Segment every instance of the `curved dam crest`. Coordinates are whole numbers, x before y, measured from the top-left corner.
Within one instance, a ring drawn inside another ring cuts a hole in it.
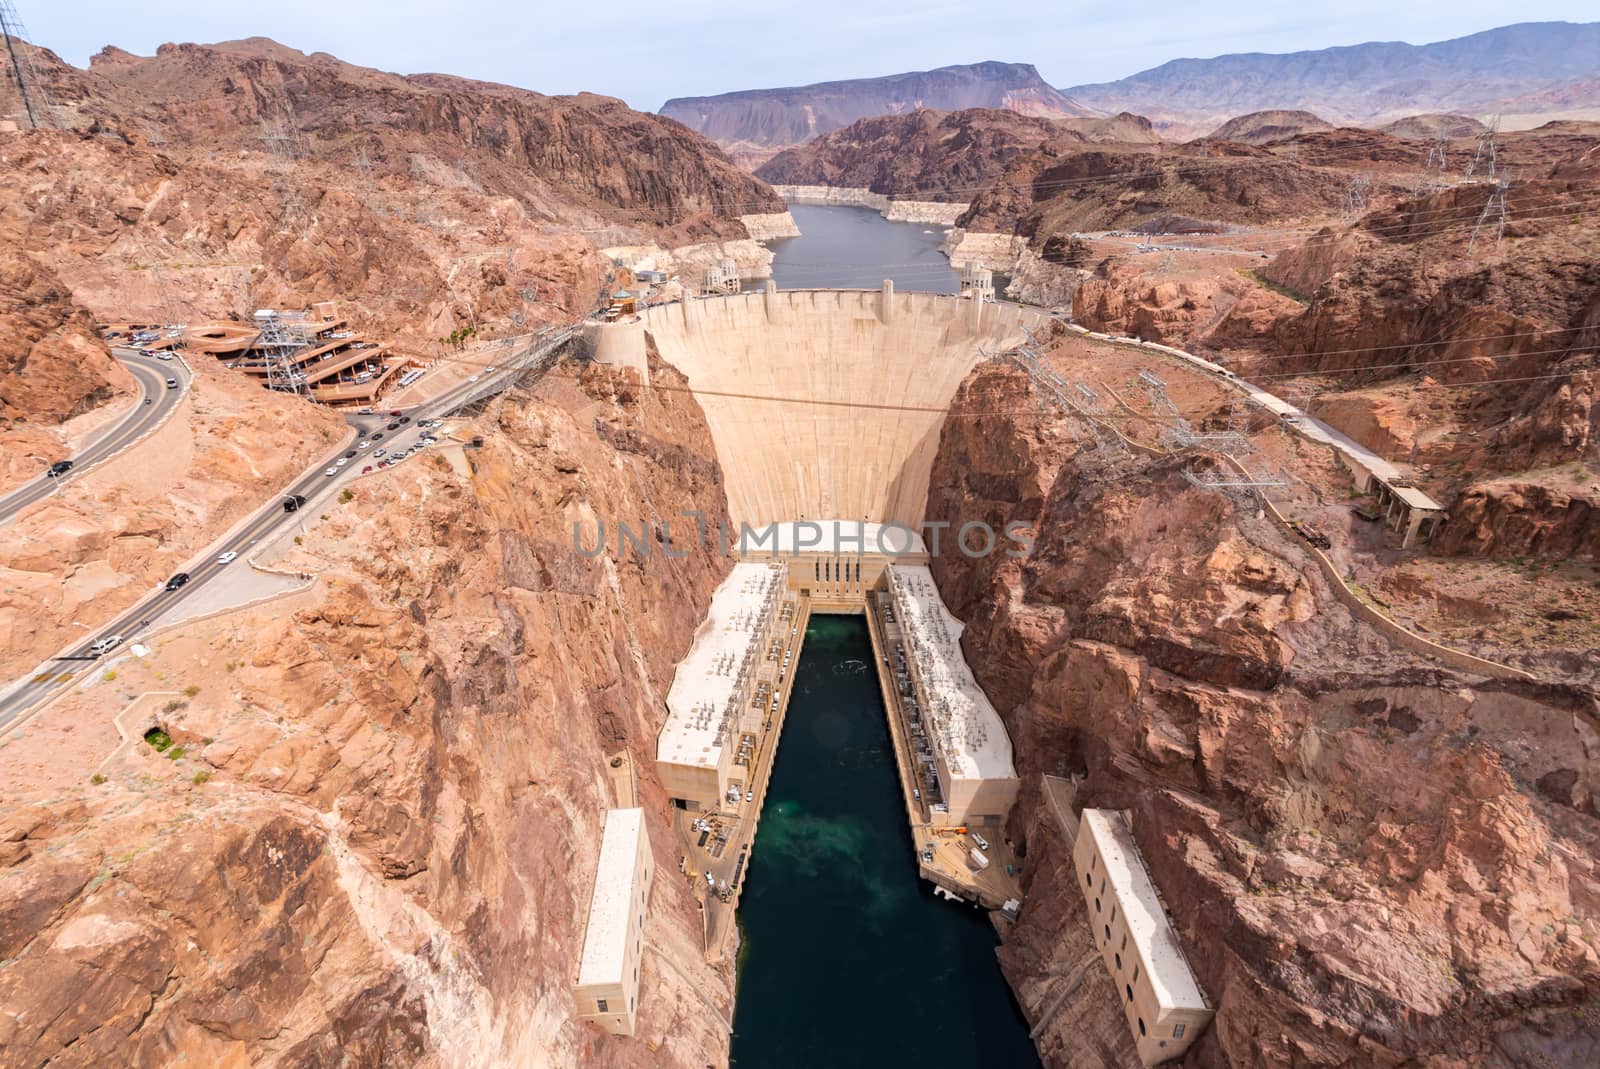
[[[753,526],[805,519],[835,519],[918,526],[924,517],[929,476],[946,410],[959,385],[986,354],[1021,343],[1024,330],[1047,322],[1045,314],[1014,304],[981,303],[954,295],[896,292],[887,284],[883,290],[801,290],[743,294],[653,307],[641,314],[638,329],[652,340],[661,358],[683,372],[706,416],[724,474],[731,520]],[[643,363],[643,336],[627,342]],[[624,362],[621,353],[601,359]]]

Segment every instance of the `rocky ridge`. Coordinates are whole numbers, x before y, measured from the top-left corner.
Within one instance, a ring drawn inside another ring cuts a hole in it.
[[[941,439],[929,519],[1028,523],[1037,540],[1026,560],[940,558],[935,569],[981,683],[1008,723],[1030,800],[1013,815],[1012,835],[1025,841],[1027,903],[1001,955],[1050,1065],[1112,1064],[1122,1016],[1117,997],[1097,981],[1077,989],[1069,1013],[1047,1018],[1075,977],[1104,967],[1085,954],[1078,894],[1056,820],[1039,812],[1038,775],[1076,776],[1076,804],[1129,809],[1144,857],[1218,1017],[1184,1064],[1207,1067],[1306,1064],[1588,1065],[1600,1016],[1600,838],[1592,751],[1600,710],[1591,684],[1526,687],[1460,677],[1393,647],[1351,617],[1292,541],[1222,496],[1192,488],[1161,460],[1128,479],[1101,480],[1060,425],[1019,418],[952,419]],[[979,369],[961,389],[954,411],[1030,412],[1028,380],[999,366]]]
[[[321,572],[318,588],[283,605],[169,632],[106,681],[66,701],[81,731],[103,739],[113,713],[128,707],[130,735],[91,782],[80,765],[68,767],[48,718],[7,747],[0,902],[5,937],[0,1036],[10,1065],[162,1065],[178,1054],[214,1065],[509,1065],[704,1066],[724,1059],[732,973],[703,964],[698,906],[673,867],[665,801],[650,760],[667,684],[727,564],[702,547],[683,559],[582,557],[572,544],[571,523],[701,507],[723,496],[705,422],[685,393],[642,394],[635,378],[553,375],[546,386],[501,408],[482,451],[365,480],[283,563]],[[631,759],[659,866],[643,958],[640,1038],[623,1043],[574,1022],[569,973],[578,956],[603,811],[614,805],[612,758]],[[138,736],[158,725],[175,743],[159,753]]]

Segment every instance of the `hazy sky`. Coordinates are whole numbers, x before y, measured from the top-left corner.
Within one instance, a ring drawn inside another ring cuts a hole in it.
[[[513,3],[506,0],[275,0],[271,3],[199,0],[13,0],[34,40],[80,67],[106,43],[145,55],[166,41],[212,42],[260,35],[306,52],[325,51],[351,62],[402,73],[441,72],[507,83],[547,93],[599,92],[622,97],[636,108],[656,110],[666,98],[893,73],[989,59],[1030,62],[1056,87],[1115,79],[1175,58],[1250,51],[1281,52],[1386,39],[1422,44],[1517,21],[1594,20],[1595,0],[1528,0],[1511,6],[1479,0],[1300,0],[1291,4],[1208,5],[1130,0],[1093,4],[971,0],[888,5],[839,0],[712,2],[705,0],[626,0],[620,3]]]

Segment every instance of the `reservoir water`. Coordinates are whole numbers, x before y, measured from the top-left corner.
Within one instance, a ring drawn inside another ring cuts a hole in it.
[[[774,255],[772,276],[781,289],[822,288],[879,288],[885,278],[894,280],[897,291],[959,292],[959,276],[939,249],[945,230],[931,224],[889,222],[873,209],[859,207],[795,205],[789,207],[802,236],[767,242]]]
[[[865,619],[858,616],[814,616],[796,670],[794,690],[741,902],[741,963],[731,1055],[738,1069],[890,1068],[1028,1069],[1041,1064],[993,954],[998,941],[983,911],[934,897],[931,885],[918,877]]]

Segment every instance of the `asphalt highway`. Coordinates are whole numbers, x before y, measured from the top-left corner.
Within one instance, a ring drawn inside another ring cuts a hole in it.
[[[90,652],[97,640],[114,635],[121,641],[107,655],[126,646],[187,597],[235,569],[248,569],[247,558],[253,546],[267,541],[318,507],[318,501],[335,493],[372,462],[370,454],[380,447],[392,453],[413,446],[419,437],[418,421],[446,416],[461,407],[507,388],[528,370],[545,362],[573,332],[565,330],[537,339],[494,371],[480,374],[425,403],[404,412],[411,419],[393,432],[386,429],[395,416],[351,413],[346,419],[361,437],[380,430],[385,436],[338,467],[332,458],[313,467],[261,507],[246,524],[209,547],[184,569],[191,578],[177,590],[167,590],[164,584],[111,622],[44,664],[0,694],[0,731],[5,731],[14,720],[92,667],[99,658]],[[284,503],[295,494],[307,499],[295,512],[284,512]],[[228,551],[239,554],[230,564],[221,564],[217,558]],[[164,374],[158,379],[162,392],[181,395],[182,389],[167,391]],[[147,369],[127,358],[136,375]],[[353,441],[336,456],[342,458],[355,447]],[[141,404],[146,413],[161,406]],[[158,371],[177,364],[156,364]]]
[[[60,490],[99,463],[115,455],[160,423],[181,401],[189,384],[189,376],[178,360],[163,361],[143,356],[134,350],[118,349],[114,354],[132,373],[140,385],[141,397],[129,413],[77,454],[56,459],[71,459],[73,469],[61,477],[40,476],[0,498],[0,525],[7,523],[26,507]],[[177,388],[168,388],[166,384],[169,378],[178,380]]]

